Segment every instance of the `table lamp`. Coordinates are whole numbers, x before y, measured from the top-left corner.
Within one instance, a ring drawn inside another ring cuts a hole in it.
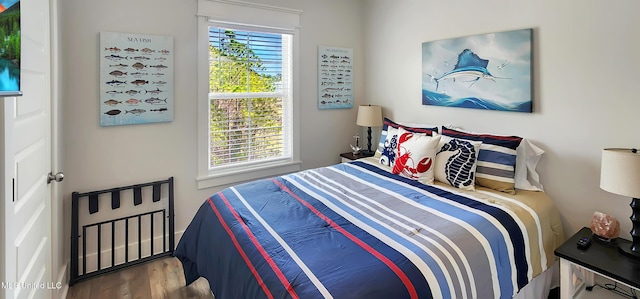
[[[383,125],[382,114],[381,106],[373,105],[360,105],[358,109],[357,120],[357,126],[364,126],[368,127],[367,134],[367,151],[363,151],[364,156],[372,156],[373,152],[371,149],[371,127],[379,127]]]
[[[632,214],[630,218],[632,222],[632,228],[631,232],[632,242],[631,246],[620,246],[619,249],[622,253],[636,259],[640,259],[640,154],[637,149],[607,148],[602,151],[602,158],[600,182],[600,188],[606,191],[616,194],[633,198],[631,202]]]

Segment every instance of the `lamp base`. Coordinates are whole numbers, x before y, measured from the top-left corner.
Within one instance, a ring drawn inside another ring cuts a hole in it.
[[[360,155],[363,157],[369,157],[374,156],[375,152],[373,151],[365,150],[361,150]]]
[[[628,257],[635,259],[640,260],[640,252],[632,251],[631,245],[626,244],[626,246],[619,246],[618,248],[621,253]]]
[[[630,246],[619,246],[619,249],[623,254],[632,258],[640,260],[640,199],[636,198],[633,198],[629,206],[632,208],[632,214],[630,218],[632,222],[632,229],[630,232],[632,238]]]

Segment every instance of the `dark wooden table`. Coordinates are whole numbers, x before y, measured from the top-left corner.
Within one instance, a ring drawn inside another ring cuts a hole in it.
[[[573,264],[585,269],[593,274],[606,277],[610,279],[627,285],[636,289],[640,289],[640,260],[633,259],[623,254],[619,251],[618,246],[630,246],[631,242],[625,239],[619,238],[614,241],[609,243],[600,241],[594,238],[590,228],[584,227],[560,246],[554,252],[561,260],[561,298],[572,298],[575,290],[572,285]],[[589,248],[585,249],[578,248],[577,244],[578,240],[583,237],[588,237],[592,240]],[[591,279],[587,279],[586,283],[593,285],[593,278],[591,274]]]

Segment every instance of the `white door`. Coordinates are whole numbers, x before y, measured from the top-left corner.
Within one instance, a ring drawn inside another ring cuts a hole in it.
[[[4,193],[4,276],[6,298],[51,298],[55,284],[52,280],[51,199],[51,188],[47,181],[48,174],[51,170],[51,105],[52,101],[51,76],[50,9],[49,0],[21,0],[21,41],[22,45],[21,64],[21,89],[24,96],[3,99],[5,136],[4,161]]]

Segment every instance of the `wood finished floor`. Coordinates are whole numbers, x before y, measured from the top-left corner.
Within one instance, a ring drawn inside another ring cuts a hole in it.
[[[98,277],[78,283],[69,289],[67,299],[114,299],[118,298],[135,299],[159,299],[163,298],[180,299],[184,298],[195,299],[213,299],[207,280],[201,277],[190,285],[186,287],[182,266],[178,259],[172,257],[161,259]]]

